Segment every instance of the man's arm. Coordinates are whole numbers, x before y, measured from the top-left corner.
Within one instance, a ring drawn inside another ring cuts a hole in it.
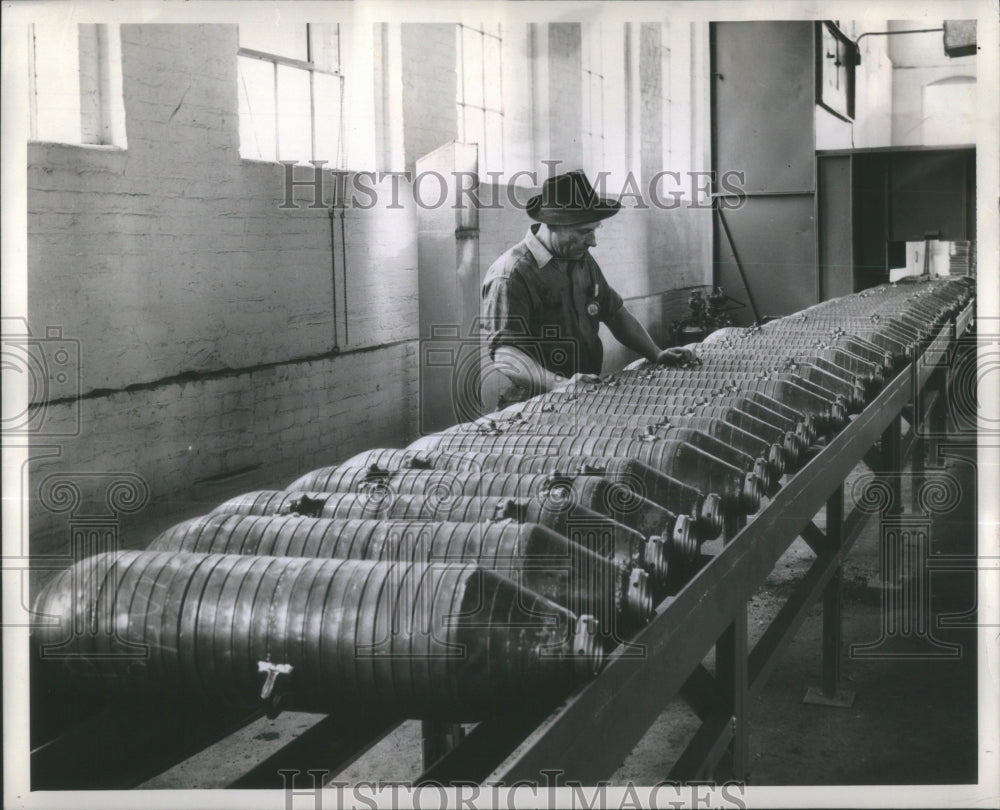
[[[512,381],[529,387],[529,390],[544,392],[550,391],[571,381],[559,374],[554,373],[544,368],[524,352],[507,344],[496,347],[493,360],[496,368]],[[596,380],[596,375],[589,375],[577,374],[572,379],[592,378]]]
[[[605,322],[615,338],[625,346],[651,362],[671,364],[690,361],[695,356],[688,350],[678,348],[661,350],[652,339],[646,329],[623,304],[616,313]]]

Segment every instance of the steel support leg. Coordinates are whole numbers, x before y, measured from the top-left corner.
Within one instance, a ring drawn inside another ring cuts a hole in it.
[[[928,445],[932,462],[936,463],[937,457],[937,447],[942,437],[946,436],[947,426],[947,419],[949,410],[952,372],[950,368],[943,368],[936,372],[936,379],[934,383],[938,396],[930,411],[927,420],[926,431],[930,438]]]
[[[731,624],[716,643],[716,679],[730,711],[733,735],[727,751],[719,765],[717,776],[729,778],[739,782],[747,782],[749,778],[749,740],[747,719],[748,699],[748,663],[747,606],[744,605]]]
[[[425,771],[446,754],[458,745],[464,736],[464,727],[460,724],[455,724],[438,721],[425,720],[421,722],[423,767]]]
[[[841,603],[842,566],[838,565],[837,569],[825,587],[823,594],[822,677],[822,688],[810,687],[804,699],[804,703],[847,708],[852,705],[855,697],[853,690],[839,688],[842,640]],[[843,540],[844,502],[844,491],[841,483],[831,495],[826,504],[826,546],[839,551]]]
[[[884,475],[891,494],[889,505],[883,514],[888,515],[898,514],[902,513],[901,476],[901,417],[897,414],[881,436],[880,467],[879,473]]]
[[[911,486],[910,511],[916,513],[920,510],[919,497],[920,490],[925,478],[925,465],[926,441],[922,434],[922,429],[917,422],[914,426],[914,438],[911,453]],[[915,414],[914,418],[920,421],[920,415]]]

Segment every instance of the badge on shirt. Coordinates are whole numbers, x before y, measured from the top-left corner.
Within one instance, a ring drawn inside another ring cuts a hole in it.
[[[593,317],[597,316],[600,310],[598,302],[596,300],[599,294],[599,285],[595,283],[593,290],[593,296],[595,300],[593,300],[588,304],[587,309],[588,314]]]

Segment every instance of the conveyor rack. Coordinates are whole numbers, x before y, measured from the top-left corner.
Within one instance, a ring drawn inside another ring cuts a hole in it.
[[[823,693],[831,698],[837,693],[840,649],[840,566],[869,515],[856,508],[845,516],[843,481],[862,460],[882,471],[900,470],[906,453],[923,438],[915,422],[940,427],[948,367],[922,359],[947,356],[948,347],[973,321],[974,302],[953,318],[848,426],[842,430],[745,525],[731,527],[726,544],[716,556],[702,555],[702,568],[681,590],[658,605],[654,619],[630,641],[647,649],[641,664],[618,648],[595,680],[579,688],[549,715],[511,715],[482,722],[449,751],[443,744],[452,728],[425,723],[425,771],[418,782],[547,783],[544,771],[559,770],[562,780],[592,784],[611,775],[671,699],[680,693],[703,722],[669,775],[671,779],[745,778],[749,764],[745,706],[761,688],[813,604],[823,598]],[[31,751],[32,789],[129,789],[262,716],[262,712],[229,714],[151,702],[147,704],[121,703],[81,715],[75,726]],[[402,718],[369,716],[358,718],[326,716],[290,743],[227,785],[240,788],[282,788],[281,770],[321,769],[332,777],[402,723]],[[747,644],[747,602],[790,544],[800,535],[814,550],[816,559],[753,649]],[[808,517],[826,506],[825,534]],[[701,664],[714,645],[716,676]],[[914,475],[920,475],[922,451],[915,453]],[[919,415],[905,410],[918,401],[925,406]],[[901,415],[911,424],[906,436],[901,435]]]

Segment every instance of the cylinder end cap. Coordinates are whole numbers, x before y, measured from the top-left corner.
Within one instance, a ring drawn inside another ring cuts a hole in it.
[[[656,582],[661,583],[666,580],[668,572],[668,548],[662,536],[651,536],[646,543],[644,551],[644,568]],[[676,521],[687,520],[683,515]],[[676,522],[673,531],[677,531]]]
[[[628,575],[627,589],[625,602],[628,613],[640,623],[645,624],[653,613],[653,603],[652,596],[649,586],[649,578],[647,572],[639,568],[634,568]]]

